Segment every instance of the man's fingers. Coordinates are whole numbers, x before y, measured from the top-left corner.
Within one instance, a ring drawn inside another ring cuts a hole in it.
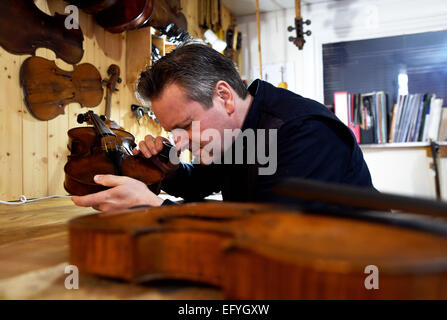
[[[143,154],[146,158],[150,158],[152,155],[150,151],[146,145],[145,141],[141,141],[140,143],[139,141],[139,146],[140,152],[144,153]]]
[[[155,139],[155,147],[158,154],[163,148],[163,141],[167,140],[166,139],[160,136]]]
[[[100,184],[107,187],[114,187],[127,183],[131,178],[125,176],[107,175],[97,175],[94,177],[94,181],[98,184]]]
[[[146,146],[152,155],[154,155],[158,153],[155,145],[155,139],[154,137],[150,135],[146,135],[144,139]]]
[[[100,192],[84,196],[72,196],[72,200],[77,206],[88,207],[98,207],[98,206],[109,198],[109,190],[105,190]]]
[[[133,155],[137,155],[141,153],[139,149],[138,148],[134,148],[132,151]]]

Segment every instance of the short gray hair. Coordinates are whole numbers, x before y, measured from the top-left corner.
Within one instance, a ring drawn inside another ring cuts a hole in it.
[[[137,86],[137,97],[142,101],[150,101],[160,96],[167,84],[175,83],[181,86],[185,91],[186,96],[190,99],[199,102],[206,108],[212,107],[212,101],[214,94],[215,87],[218,81],[225,81],[233,88],[240,98],[245,99],[248,93],[246,86],[241,79],[236,66],[233,61],[206,45],[195,42],[187,42],[160,59],[151,67],[140,73],[140,77]]]

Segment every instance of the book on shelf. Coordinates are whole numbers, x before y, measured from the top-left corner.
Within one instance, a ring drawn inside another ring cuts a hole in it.
[[[435,94],[411,94],[409,95],[401,95],[398,99],[398,103],[394,106],[391,132],[389,142],[401,143],[404,142],[423,142],[431,140],[436,141],[446,141],[445,131],[443,131],[443,125],[447,120],[447,113],[446,108],[443,108],[443,99],[437,98]]]
[[[351,94],[347,92],[338,92],[334,93],[334,107],[336,116],[352,130],[358,143],[365,144],[377,144],[392,143],[438,141],[447,141],[447,106],[443,106],[444,100],[438,97],[434,94],[418,94],[400,95],[397,100],[396,104],[390,106],[388,102],[388,95],[382,91],[359,94]]]
[[[347,126],[351,129],[358,143],[366,144],[375,143],[385,143],[388,141],[389,123],[392,115],[388,103],[388,98],[386,92],[376,92],[361,94],[351,94],[347,92],[338,92],[334,93],[334,107],[336,116]]]
[[[354,95],[351,95],[346,92],[335,92],[334,95],[334,112],[339,119],[347,126],[351,129],[358,143],[360,142],[360,126],[353,123],[354,113],[355,99]]]

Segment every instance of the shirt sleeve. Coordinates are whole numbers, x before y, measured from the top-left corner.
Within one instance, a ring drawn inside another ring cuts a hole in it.
[[[162,183],[161,189],[167,193],[176,197],[183,198],[186,202],[199,201],[212,194],[221,191],[222,185],[221,171],[218,166],[213,164],[207,165],[188,163],[180,163],[177,171],[170,177],[164,180]]]

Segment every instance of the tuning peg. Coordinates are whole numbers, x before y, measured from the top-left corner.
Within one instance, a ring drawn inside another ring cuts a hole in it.
[[[288,26],[288,29],[286,29],[290,32],[294,31],[296,29],[292,26]]]
[[[307,19],[307,20],[303,22],[304,24],[309,25],[311,24],[311,20]]]
[[[77,118],[77,122],[80,124],[81,124],[88,121],[88,116],[85,114],[78,114]]]
[[[309,36],[313,33],[309,30],[304,33],[304,34],[308,36]]]

